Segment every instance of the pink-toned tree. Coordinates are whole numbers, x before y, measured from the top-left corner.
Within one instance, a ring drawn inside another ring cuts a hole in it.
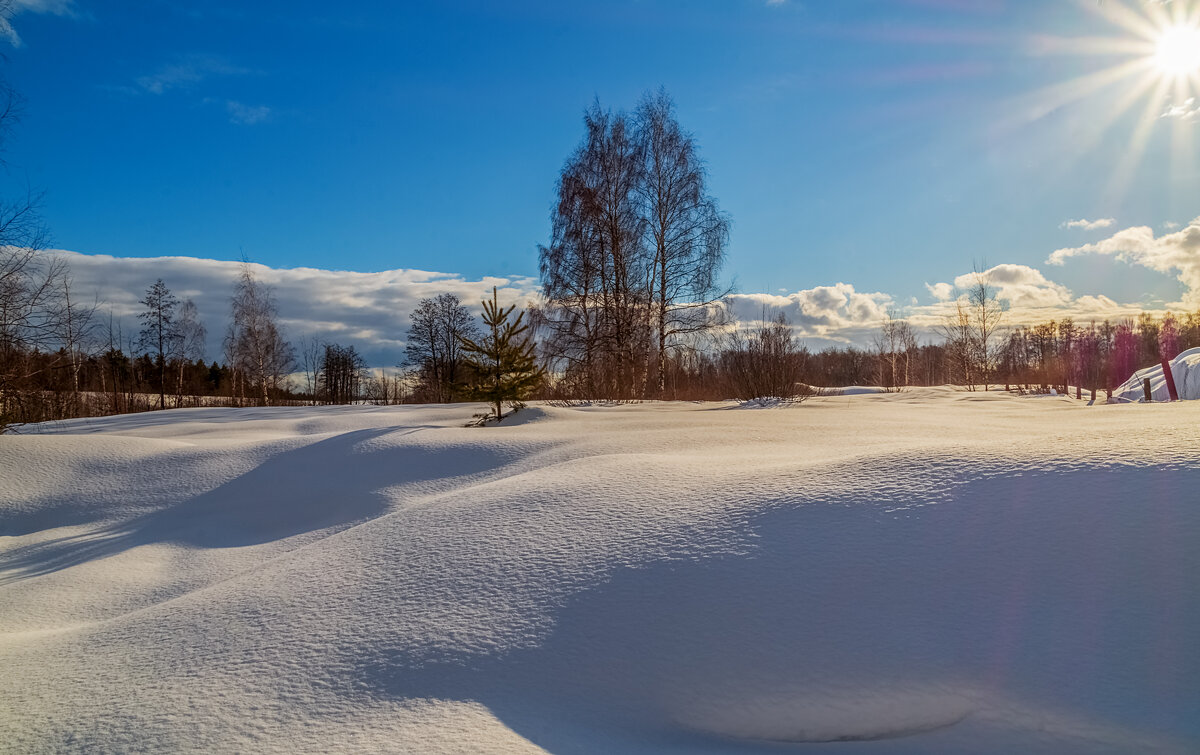
[[[1133,330],[1132,324],[1128,321],[1119,322],[1113,332],[1112,361],[1112,376],[1115,383],[1120,384],[1130,377],[1137,370],[1140,350],[1139,340]]]
[[[1180,353],[1180,330],[1178,320],[1169,310],[1165,315],[1159,329],[1159,348],[1160,358],[1164,360],[1171,360]]]

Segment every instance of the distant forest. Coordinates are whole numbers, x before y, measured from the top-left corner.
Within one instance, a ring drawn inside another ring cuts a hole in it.
[[[539,249],[542,296],[527,313],[539,365],[530,398],[609,401],[804,398],[820,386],[878,385],[895,391],[908,386],[952,384],[969,387],[1088,392],[1111,390],[1139,369],[1200,345],[1200,311],[1084,324],[1065,319],[1030,326],[1009,324],[986,272],[979,272],[926,344],[908,322],[897,315],[884,320],[869,347],[848,346],[811,352],[798,341],[784,314],[765,312],[757,323],[731,323],[719,277],[728,246],[730,222],[708,190],[706,168],[693,137],[679,125],[671,99],[662,90],[646,94],[632,112],[605,110],[597,102],[584,113],[584,136],[559,173],[550,242]],[[230,294],[230,311],[219,361],[205,353],[206,329],[191,301],[179,302],[162,279],[146,289],[136,333],[125,330],[95,302],[82,301],[63,260],[48,253],[34,195],[0,203],[0,429],[20,423],[180,407],[461,401],[472,395],[466,347],[480,336],[480,325],[452,293],[422,300],[411,314],[404,363],[395,371],[369,370],[353,344],[288,341],[280,328],[272,293],[245,264]],[[0,148],[14,116],[15,94],[0,87]]]

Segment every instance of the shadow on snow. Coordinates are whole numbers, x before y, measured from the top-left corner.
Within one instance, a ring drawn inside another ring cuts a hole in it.
[[[364,448],[366,441],[402,430],[407,435],[427,427],[389,427],[348,432],[276,454],[248,472],[212,490],[160,510],[80,534],[15,548],[0,558],[0,583],[36,576],[114,555],[142,545],[167,542],[200,548],[226,548],[262,544],[328,528],[342,528],[384,514],[391,503],[383,490],[401,484],[457,478],[489,471],[510,461],[488,448],[473,448],[469,455],[416,447]],[[394,456],[380,460],[380,453]]]
[[[554,613],[553,629],[534,646],[495,656],[446,656],[427,662],[394,650],[359,659],[358,677],[381,697],[477,700],[515,732],[553,753],[593,752],[728,751],[777,752],[781,741],[833,742],[837,752],[858,751],[852,741],[914,736],[889,743],[889,752],[981,751],[990,733],[1017,731],[1031,751],[1122,752],[1157,747],[1138,732],[1152,731],[1200,743],[1200,653],[1193,644],[1200,631],[1200,601],[1193,599],[1191,581],[1200,570],[1200,508],[1170,496],[1188,489],[1195,470],[1171,471],[1127,468],[1097,479],[1096,473],[1027,474],[979,479],[957,486],[946,502],[891,513],[878,501],[857,499],[775,508],[749,524],[756,544],[749,555],[664,562],[623,570],[577,594]]]

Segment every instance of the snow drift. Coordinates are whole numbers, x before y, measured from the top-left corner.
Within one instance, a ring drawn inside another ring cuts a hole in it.
[[[1132,402],[1144,401],[1144,379],[1150,379],[1153,401],[1158,402],[1168,401],[1170,397],[1162,365],[1158,364],[1138,371],[1114,391],[1113,397],[1118,400]],[[1181,353],[1168,363],[1171,370],[1180,400],[1193,400],[1200,399],[1200,346]]]
[[[815,398],[799,406],[748,412],[701,404],[528,409],[513,426],[463,429],[473,407],[197,409],[66,423],[0,442],[0,751],[565,752],[1195,752],[1200,746],[1200,600],[1192,585],[1200,567],[1200,463],[1192,444],[1200,403],[1130,412],[1114,407],[930,388],[906,393]]]

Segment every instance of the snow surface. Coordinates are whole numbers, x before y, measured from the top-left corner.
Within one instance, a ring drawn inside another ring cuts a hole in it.
[[[1155,402],[1169,401],[1170,397],[1162,365],[1158,364],[1138,371],[1114,391],[1113,398],[1119,401],[1135,402],[1144,401],[1143,379],[1150,378],[1152,397]],[[1169,363],[1176,386],[1178,397],[1182,400],[1193,400],[1200,399],[1200,346],[1181,353]]]
[[[1200,404],[1089,407],[1065,397],[1031,401],[1005,394],[927,389],[902,393],[815,398],[798,405],[747,413],[731,403],[529,408],[499,427],[461,428],[477,407],[191,409],[55,424],[0,438],[0,752],[684,752],[1115,753],[1200,751],[1200,484]]]

